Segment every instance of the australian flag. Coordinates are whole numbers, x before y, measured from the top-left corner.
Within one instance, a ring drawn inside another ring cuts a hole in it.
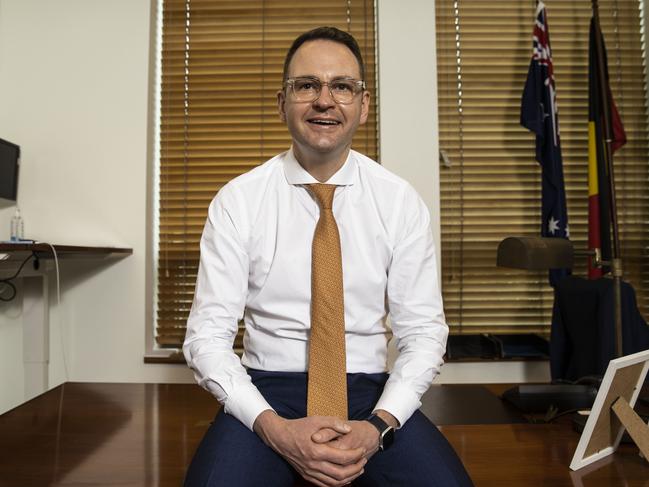
[[[540,163],[542,170],[542,205],[541,236],[546,237],[569,238],[568,219],[560,142],[557,104],[548,24],[545,5],[539,0],[536,12],[536,20],[533,33],[533,53],[522,98],[521,115],[520,124],[536,134],[536,160]],[[557,281],[569,273],[569,269],[550,269],[549,282],[554,287]]]

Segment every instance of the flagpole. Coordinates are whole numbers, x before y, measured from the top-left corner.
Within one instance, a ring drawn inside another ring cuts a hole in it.
[[[606,170],[609,176],[609,198],[611,222],[613,233],[613,252],[611,266],[614,285],[614,318],[616,337],[616,357],[623,356],[621,289],[622,267],[620,253],[620,244],[617,214],[612,145],[613,139],[609,93],[608,79],[605,72],[604,53],[598,7],[598,0],[591,0],[595,30],[595,41],[598,67],[597,76],[599,87],[599,94],[601,98],[601,105],[603,114],[602,121],[605,138],[605,160]]]

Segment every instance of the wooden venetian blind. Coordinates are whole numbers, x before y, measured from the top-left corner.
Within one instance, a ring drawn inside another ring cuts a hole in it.
[[[290,136],[277,115],[276,92],[282,85],[282,68],[285,55],[292,42],[300,33],[322,25],[331,25],[352,33],[359,43],[365,60],[367,86],[375,93],[375,22],[373,2],[368,0],[314,2],[279,0],[164,0],[163,8],[161,112],[160,129],[159,206],[157,277],[156,339],[159,347],[176,348],[181,346],[185,332],[185,324],[192,301],[199,257],[199,242],[210,201],[222,186],[232,179],[290,147]],[[354,139],[354,148],[377,159],[377,108],[374,102],[367,124],[359,129]]]
[[[520,101],[532,52],[532,32],[536,6],[535,1],[436,0],[439,92],[440,146],[451,160],[451,167],[441,166],[442,275],[445,306],[449,322],[458,332],[548,332],[553,296],[546,273],[502,269],[495,266],[497,244],[509,235],[540,235],[540,168],[535,159],[534,136],[519,125]],[[600,18],[607,46],[612,91],[627,133],[628,144],[615,155],[624,278],[634,285],[643,314],[649,312],[649,174],[644,57],[639,0],[600,0]],[[591,11],[589,0],[547,0],[546,5],[553,53],[571,239],[579,250],[587,248],[587,130],[588,106],[588,39]],[[573,274],[585,276],[585,262],[578,262]]]

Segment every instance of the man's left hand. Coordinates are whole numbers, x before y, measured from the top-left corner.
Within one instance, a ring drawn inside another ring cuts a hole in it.
[[[329,428],[322,429],[312,435],[312,440],[317,443],[327,443],[332,446],[343,449],[348,449],[363,448],[366,452],[365,456],[368,460],[379,449],[379,433],[377,429],[367,421],[348,421],[347,424],[351,427],[351,431],[345,434],[341,434]]]
[[[368,460],[379,449],[379,432],[372,424],[364,420],[362,421],[348,421],[347,423],[352,429],[349,433],[343,434],[330,428],[323,428],[312,435],[311,439],[317,443],[328,443],[332,446],[344,449],[363,447],[367,453],[365,456]],[[396,429],[399,425],[399,421],[387,411],[379,409],[375,413],[388,424]]]

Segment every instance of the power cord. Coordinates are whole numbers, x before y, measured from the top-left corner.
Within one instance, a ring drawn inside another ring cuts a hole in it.
[[[16,279],[19,275],[25,265],[29,260],[33,258],[36,263],[37,259],[36,253],[32,251],[30,255],[25,258],[14,275],[8,278],[0,279],[0,288],[0,301],[9,302],[16,298],[17,291],[16,287],[12,281]],[[5,293],[7,289],[10,291],[9,297],[3,297],[2,293]]]
[[[59,321],[59,336],[65,376],[65,381],[69,380],[68,366],[67,361],[67,356],[65,344],[63,337],[64,333],[63,322],[60,318],[61,309],[60,286],[60,276],[58,255],[54,246],[48,242],[37,241],[36,244],[46,245],[50,247],[54,259],[56,276],[56,286],[57,306]]]

